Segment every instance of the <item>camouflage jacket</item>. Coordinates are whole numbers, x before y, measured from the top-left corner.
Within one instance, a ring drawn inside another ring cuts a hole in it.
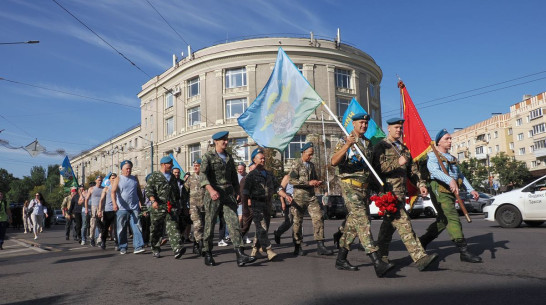
[[[265,177],[262,172],[256,169],[255,169],[246,175],[244,183],[243,194],[246,199],[247,195],[251,200],[254,200],[262,202],[270,202],[273,194],[274,194],[280,189],[280,185],[274,175],[270,171],[265,171]]]
[[[201,180],[201,186],[211,185],[217,190],[219,188],[226,189],[227,187],[232,186],[235,193],[239,194],[239,182],[234,161],[231,155],[226,152],[226,163],[218,155],[215,150],[212,150],[203,155],[200,172]]]
[[[201,186],[201,175],[199,175],[194,173],[190,175],[184,185],[185,190],[189,193],[189,197],[190,205],[201,206],[203,206],[203,201],[205,189]]]
[[[61,209],[66,211],[70,209],[71,203],[72,198],[71,195],[67,195],[63,200],[63,201],[61,205]]]
[[[384,139],[375,145],[373,151],[373,160],[372,164],[385,184],[384,191],[392,191],[401,200],[405,202],[406,192],[407,192],[406,183],[408,179],[417,187],[426,186],[425,181],[421,178],[421,174],[413,160],[407,147],[400,143],[401,148],[399,149],[394,146],[388,139]],[[407,158],[408,162],[402,166],[399,165],[399,160],[401,154]]]
[[[367,183],[371,173],[367,165],[353,145],[346,153],[344,159],[337,165],[336,174],[340,179],[350,178],[363,183]],[[372,145],[370,140],[362,136],[356,144],[369,162],[371,162],[373,154]],[[345,139],[340,139],[335,148],[334,154],[341,150],[345,143]],[[352,134],[356,136],[353,132]]]
[[[158,171],[153,172],[148,180],[145,190],[146,192],[146,196],[149,198],[153,196],[158,204],[159,205],[164,208],[167,206],[167,202],[171,202],[171,205],[176,208],[181,208],[180,191],[177,183],[177,179],[171,174],[170,180],[168,182],[167,180],[162,172]]]
[[[309,185],[309,181],[314,180],[318,180],[318,177],[316,173],[315,166],[312,162],[307,162],[308,166],[305,164],[301,158],[299,158],[293,162],[289,176],[290,178],[288,182],[294,186],[294,192],[296,192],[303,189],[307,191],[313,191],[314,187]]]

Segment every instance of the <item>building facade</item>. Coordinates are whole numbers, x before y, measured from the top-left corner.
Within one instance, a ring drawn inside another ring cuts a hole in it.
[[[95,168],[106,167],[99,162],[95,165],[93,161],[85,163],[107,147],[124,147],[126,142],[138,137],[137,145],[133,143],[135,155],[139,165],[135,165],[135,174],[144,177],[158,166],[161,157],[172,153],[184,169],[191,169],[191,163],[211,148],[211,135],[221,130],[229,130],[232,150],[239,161],[248,163],[254,141],[237,125],[237,119],[255,99],[267,82],[274,66],[279,46],[283,49],[336,116],[341,119],[352,98],[356,98],[376,122],[381,122],[380,87],[382,71],[371,56],[354,47],[334,41],[300,38],[271,37],[245,40],[216,45],[192,52],[180,60],[173,56],[173,64],[169,69],[145,83],[138,96],[141,101],[141,124],[137,131],[124,138],[112,139],[113,143],[104,143],[104,148],[97,148],[79,156],[72,163],[84,162],[88,168],[85,172],[93,172]],[[324,132],[326,136],[325,151],[322,144],[314,156],[323,166],[330,149],[342,135],[341,130],[323,106],[319,106],[302,127],[282,156],[286,162],[298,156],[300,147],[308,140],[322,141],[323,125],[320,119],[324,118]]]

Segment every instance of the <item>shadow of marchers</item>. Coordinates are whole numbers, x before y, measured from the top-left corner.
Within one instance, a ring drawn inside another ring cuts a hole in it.
[[[82,261],[86,261],[90,260],[106,258],[110,257],[117,256],[116,252],[111,254],[107,254],[91,256],[81,257],[72,258],[66,259],[62,259],[55,262],[52,264],[58,264],[74,262]]]

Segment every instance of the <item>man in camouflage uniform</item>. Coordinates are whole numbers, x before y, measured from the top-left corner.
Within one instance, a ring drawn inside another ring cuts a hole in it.
[[[214,141],[214,149],[208,152],[202,157],[201,172],[201,186],[206,189],[204,198],[205,216],[205,221],[203,241],[203,250],[205,254],[205,264],[208,266],[214,266],[215,262],[212,256],[213,238],[213,233],[215,220],[218,215],[220,210],[223,210],[225,220],[231,236],[232,241],[236,251],[238,266],[243,266],[247,263],[254,262],[257,258],[245,255],[237,214],[237,204],[236,197],[239,192],[239,184],[235,164],[233,158],[226,150],[229,132],[223,131],[215,134],[211,137]]]
[[[301,244],[303,239],[302,232],[302,224],[305,211],[307,209],[311,217],[314,230],[314,238],[317,242],[317,253],[320,255],[333,255],[332,251],[327,249],[324,245],[324,227],[322,211],[319,203],[315,195],[315,187],[319,187],[322,183],[318,178],[316,173],[315,166],[310,160],[314,154],[313,142],[307,142],[301,149],[301,158],[295,160],[289,173],[290,177],[289,181],[294,187],[293,201],[291,207],[291,212],[293,216],[293,222],[294,242],[295,246],[294,255],[299,256],[305,255]]]
[[[426,233],[419,238],[424,248],[437,237],[443,230],[447,229],[452,241],[456,244],[460,253],[460,260],[464,262],[477,263],[481,263],[482,259],[468,251],[468,247],[462,231],[462,227],[458,213],[455,207],[456,194],[459,192],[460,187],[464,185],[467,191],[477,200],[479,195],[473,188],[471,184],[461,172],[458,165],[457,159],[448,152],[451,148],[452,140],[451,136],[446,129],[442,129],[435,137],[435,141],[439,156],[441,161],[449,174],[444,173],[434,152],[428,152],[427,168],[430,173],[430,184],[431,188],[430,197],[438,213],[435,221],[428,228]]]
[[[205,216],[205,212],[203,202],[204,190],[201,186],[201,177],[200,175],[201,159],[194,161],[193,166],[194,171],[185,183],[184,186],[189,194],[190,208],[190,216],[193,223],[193,230],[194,240],[193,253],[196,253],[202,256],[203,240],[203,228]]]
[[[265,156],[262,149],[258,148],[252,152],[251,159],[256,165],[256,168],[246,175],[243,193],[243,198],[249,197],[248,205],[252,208],[253,219],[256,229],[256,237],[263,251],[267,252],[268,260],[271,261],[278,255],[272,249],[268,236],[269,222],[272,196],[276,191],[284,200],[292,201],[291,197],[286,194],[272,173],[265,170]]]
[[[384,189],[385,192],[391,192],[398,198],[397,211],[393,214],[388,214],[383,217],[383,221],[380,228],[378,239],[379,250],[383,260],[388,261],[388,257],[389,247],[394,231],[397,230],[411,257],[420,271],[424,270],[437,258],[437,254],[427,255],[419,240],[415,236],[409,217],[405,209],[406,187],[406,183],[408,179],[420,188],[421,194],[426,195],[427,191],[425,181],[421,179],[419,170],[413,160],[407,147],[400,142],[402,134],[402,128],[404,120],[399,118],[395,118],[387,121],[388,125],[388,137],[375,145],[373,153],[373,165],[385,184]]]
[[[369,189],[368,191],[370,171],[367,165],[353,145],[356,145],[369,161],[372,157],[372,142],[363,135],[367,130],[370,117],[365,113],[356,113],[352,118],[353,129],[350,135],[346,137],[346,141],[340,141],[336,147],[333,155],[331,161],[332,166],[337,166],[336,173],[341,182],[340,184],[348,213],[342,235],[339,242],[339,250],[335,265],[337,269],[355,271],[359,269],[350,264],[347,259],[347,255],[351,245],[357,236],[374,265],[376,276],[381,277],[390,269],[394,267],[392,264],[383,262],[378,252],[378,248],[374,243],[370,228],[369,212],[368,208],[369,202]]]
[[[160,160],[161,166],[160,171],[156,171],[152,173],[147,182],[146,189],[146,195],[152,203],[150,211],[150,219],[151,223],[150,232],[150,240],[154,258],[160,258],[160,245],[163,232],[163,228],[165,225],[171,246],[174,252],[175,259],[179,259],[184,254],[185,250],[181,240],[181,236],[178,225],[178,214],[181,208],[180,193],[176,179],[171,172],[173,164],[171,157],[165,156]]]

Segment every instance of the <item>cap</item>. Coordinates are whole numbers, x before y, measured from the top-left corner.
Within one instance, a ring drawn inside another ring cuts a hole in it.
[[[305,143],[302,147],[300,151],[300,152],[304,153],[303,152],[306,150],[315,146],[313,144],[312,142],[308,142],[306,143]]]
[[[130,160],[125,160],[121,162],[120,165],[121,170],[125,164],[129,164],[132,168],[133,164]]]
[[[200,159],[198,159],[194,161],[193,164],[201,164],[202,160]]]
[[[219,132],[218,132],[212,135],[212,139],[215,140],[219,140],[224,138],[228,136],[229,134],[229,132],[227,131],[221,131]]]
[[[355,121],[360,120],[364,120],[368,121],[370,120],[370,116],[366,113],[365,112],[361,112],[359,113],[355,113],[357,114],[353,115],[352,120]]]
[[[161,158],[160,163],[161,164],[169,163],[173,163],[173,161],[171,157],[169,156],[165,156]]]
[[[256,148],[251,154],[251,160],[253,161],[255,156],[260,153],[262,153],[263,155],[264,151],[260,148]]]
[[[392,118],[386,121],[388,125],[403,124],[405,120],[401,118]]]
[[[448,134],[448,131],[445,129],[443,129],[439,131],[436,136],[435,139],[436,144],[438,144],[438,143],[444,135]]]

